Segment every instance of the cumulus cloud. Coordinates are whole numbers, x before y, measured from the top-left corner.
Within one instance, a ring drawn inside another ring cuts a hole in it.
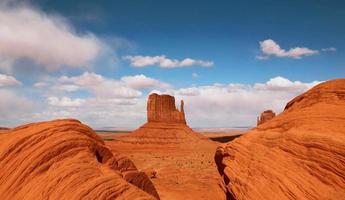
[[[85,65],[92,61],[99,53],[102,47],[102,43],[93,35],[89,33],[83,34],[78,34],[66,20],[60,16],[49,15],[31,7],[22,5],[18,7],[8,6],[1,4],[0,7],[0,67],[8,71],[15,60],[22,59],[27,59],[31,60],[35,63],[41,65],[49,70],[54,70],[62,66],[80,67]]]
[[[182,88],[178,90],[178,94],[182,96],[198,96],[200,93],[199,89],[195,87],[191,87],[189,88]]]
[[[64,97],[60,98],[56,97],[48,97],[48,101],[49,105],[55,106],[68,107],[77,107],[82,106],[85,102],[85,100],[83,99],[78,98],[72,99],[68,97]]]
[[[314,81],[309,83],[305,83],[298,81],[291,81],[283,77],[278,76],[278,77],[273,78],[263,84],[261,83],[256,83],[253,87],[257,90],[261,90],[280,91],[287,91],[298,92],[302,92],[320,83],[319,81]]]
[[[73,92],[81,89],[80,86],[72,84],[62,84],[57,86],[53,89],[55,89],[68,92]]]
[[[42,91],[41,96],[41,102],[38,98],[38,105],[41,107],[34,112],[27,112],[32,106],[29,99],[21,97],[13,92],[0,90],[0,96],[6,98],[0,98],[0,109],[1,117],[0,124],[26,122],[45,120],[64,117],[70,117],[77,118],[94,127],[113,126],[130,127],[134,128],[145,122],[146,116],[146,107],[147,93],[130,87],[126,81],[119,79],[111,79],[94,73],[86,72],[78,76],[61,76],[55,83],[49,82],[45,89],[35,91]],[[282,111],[288,101],[319,83],[319,81],[308,82],[294,81],[278,76],[261,83],[248,84],[234,83],[216,83],[211,85],[197,86],[178,88],[157,88],[151,92],[171,94],[175,96],[177,103],[182,99],[185,101],[185,110],[188,122],[191,127],[223,127],[246,126],[254,126],[256,122],[256,117],[263,111],[267,109],[272,109],[278,113]],[[54,93],[54,88],[64,85],[75,85],[79,87],[77,91],[83,93],[74,93],[69,96],[71,91],[67,89]],[[126,92],[120,91],[119,88],[126,88]],[[137,75],[139,77],[149,77]],[[142,84],[139,84],[142,90]],[[8,116],[5,112],[9,112]]]
[[[182,60],[172,59],[168,58],[164,55],[156,56],[144,56],[139,55],[135,56],[124,56],[123,59],[131,61],[130,62],[131,66],[136,67],[143,67],[157,65],[163,68],[168,68],[187,67],[197,65],[204,67],[211,67],[215,64],[211,61],[197,60],[189,58],[186,58]]]
[[[261,50],[264,55],[260,55],[255,58],[262,60],[265,60],[269,58],[269,56],[283,57],[287,57],[296,59],[300,59],[304,56],[309,56],[314,55],[319,53],[319,51],[318,50],[314,50],[304,47],[297,47],[291,48],[288,50],[282,49],[278,43],[271,39],[267,39],[263,41],[260,41],[260,46]]]
[[[225,84],[218,84],[186,88],[182,88],[174,90],[162,91],[154,91],[160,93],[168,93],[174,95],[178,99],[184,99],[185,103],[185,110],[188,121],[192,127],[222,127],[245,126],[254,126],[256,122],[256,117],[263,111],[267,109],[272,109],[276,112],[281,112],[288,101],[319,83],[318,81],[307,83],[296,81],[291,81],[288,79],[281,77],[275,77],[264,83],[257,83],[252,85],[235,83]]]
[[[59,83],[53,88],[55,89],[63,91],[71,92],[79,90],[87,90],[91,92],[95,97],[102,98],[136,98],[140,97],[143,93],[138,89],[149,89],[160,88],[167,89],[173,87],[169,84],[161,81],[150,77],[148,77],[142,74],[130,76],[123,76],[118,80],[116,79],[106,78],[102,75],[91,72],[85,72],[79,76],[75,76],[71,77],[63,76],[59,78]]]
[[[136,98],[141,96],[142,92],[138,90],[132,88],[120,81],[106,78],[101,75],[91,72],[84,72],[82,75],[78,76],[69,77],[65,76],[59,77],[59,81],[64,84],[72,84],[90,92],[97,98]]]
[[[0,87],[9,86],[16,86],[21,85],[21,82],[16,79],[15,77],[3,74],[0,73]]]
[[[11,127],[15,125],[19,125],[17,124],[23,122],[28,122],[32,115],[31,115],[34,107],[34,103],[29,99],[24,96],[17,94],[15,91],[6,89],[0,89],[0,126]]]
[[[46,108],[42,110],[38,110],[35,113],[31,114],[31,119],[35,121],[47,120],[51,119],[62,118],[76,118],[89,125],[96,129],[100,129],[111,126],[116,128],[120,127],[131,128],[135,128],[141,124],[145,123],[146,115],[146,98],[142,98],[138,99],[110,99],[88,98],[83,99],[82,103],[80,103],[80,106],[57,106],[50,105]],[[58,98],[58,104],[60,104],[61,98]],[[75,101],[75,98],[70,98],[72,102]],[[45,101],[48,103],[48,100]],[[74,104],[78,104],[78,102]]]
[[[138,75],[130,76],[125,76],[121,78],[121,82],[122,81],[127,85],[132,88],[138,89],[151,88],[171,88],[172,86],[167,83],[162,82],[156,79],[151,78],[146,76],[142,74]]]

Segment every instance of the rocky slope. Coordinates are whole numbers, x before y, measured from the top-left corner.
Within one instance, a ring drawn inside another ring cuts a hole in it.
[[[228,199],[344,199],[345,193],[345,79],[338,79],[319,84],[307,92],[295,98],[287,104],[283,113],[236,139],[217,149],[215,159],[219,172],[223,177]]]
[[[130,160],[118,154],[113,153],[106,147],[101,139],[92,129],[76,120],[55,120],[55,121],[36,123],[22,126],[9,130],[0,140],[0,199],[105,199],[159,199],[158,195],[154,186],[145,173],[139,172]]]

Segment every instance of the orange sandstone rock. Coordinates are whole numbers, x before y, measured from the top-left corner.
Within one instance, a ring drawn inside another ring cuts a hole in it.
[[[244,135],[218,148],[215,157],[219,172],[223,177],[228,199],[243,199],[247,200],[254,199],[279,200],[292,199],[344,199],[345,195],[345,79],[338,79],[319,84],[305,93],[295,98],[286,105],[284,112],[267,122],[250,131]]]
[[[276,114],[271,110],[267,110],[263,112],[262,112],[260,116],[261,117],[258,117],[257,121],[257,125],[263,124],[264,123],[270,120],[276,116]]]
[[[180,111],[176,109],[175,103],[175,99],[173,96],[162,94],[164,95],[159,95],[155,93],[154,93],[150,95],[149,96],[147,104],[147,118],[148,122],[155,122],[176,123],[181,123],[186,124],[184,110],[183,105],[184,107],[184,103],[182,99],[181,102],[181,106]]]
[[[159,95],[154,93],[149,96],[147,106],[147,123],[135,130],[130,134],[117,137],[119,141],[140,144],[159,144],[164,145],[168,144],[175,145],[192,143],[196,143],[201,141],[205,141],[210,142],[207,137],[193,131],[186,123],[184,111],[184,103],[185,102],[181,101],[181,106],[180,111],[176,109],[175,102],[175,97],[168,95]]]
[[[135,166],[130,160],[119,154],[114,154],[105,146],[103,141],[92,129],[76,120],[54,120],[54,121],[35,123],[21,126],[10,130],[0,140],[0,199],[4,200],[11,199],[141,199],[160,199],[155,188],[150,180],[144,172],[139,172]]]

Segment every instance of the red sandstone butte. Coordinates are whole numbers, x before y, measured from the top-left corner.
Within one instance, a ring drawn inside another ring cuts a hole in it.
[[[175,99],[173,96],[162,94],[164,95],[159,95],[155,93],[151,94],[150,93],[147,103],[147,118],[148,122],[155,122],[176,123],[181,123],[186,124],[184,109],[184,104],[183,100],[181,100],[180,111],[176,108],[175,103]]]
[[[90,128],[76,120],[68,119],[70,120],[58,120],[29,124],[12,129],[5,133],[0,138],[0,200],[23,199],[130,199],[150,200],[159,199],[158,194],[153,184],[144,172],[139,172],[133,163],[127,158],[116,153],[112,153],[105,145],[101,138]]]
[[[200,134],[195,132],[187,125],[185,117],[184,108],[184,103],[181,99],[181,106],[179,111],[175,105],[175,97],[166,94],[160,95],[154,93],[149,95],[147,105],[147,123],[146,123],[131,133],[127,135],[121,136],[116,138],[123,142],[127,142],[141,144],[173,144],[171,145],[180,144],[193,143],[203,141],[209,142],[207,138]]]
[[[257,125],[263,124],[264,123],[274,118],[277,115],[271,110],[265,110],[265,111],[261,113],[260,117],[258,117],[257,121]]]
[[[143,125],[131,133],[124,135],[118,135],[114,134],[112,141],[106,141],[106,145],[115,151],[119,151],[124,154],[128,155],[138,167],[151,177],[161,199],[168,200],[181,200],[185,199],[198,200],[225,200],[225,195],[224,188],[220,183],[222,180],[217,171],[213,158],[215,150],[217,149],[218,143],[211,141],[206,137],[194,131],[187,125],[183,108],[183,103],[181,103],[181,109],[177,110],[175,106],[175,100],[173,96],[152,94],[148,97],[147,110],[147,122]]]
[[[219,172],[223,177],[228,199],[249,200],[263,199],[270,200],[289,200],[294,199],[311,200],[326,199],[339,200],[345,198],[345,79],[337,79],[322,83],[295,98],[288,103],[281,114],[234,140],[218,148],[215,155],[215,159]]]

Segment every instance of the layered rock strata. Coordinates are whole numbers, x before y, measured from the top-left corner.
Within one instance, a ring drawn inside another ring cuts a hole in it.
[[[53,120],[55,121],[44,122],[25,125],[12,129],[0,138],[0,199],[4,200],[15,199],[138,199],[143,200],[160,199],[153,184],[144,172],[139,172],[133,163],[128,159],[118,154],[114,154],[105,146],[103,141],[92,129],[76,120]]]
[[[176,109],[175,102],[175,97],[168,95],[159,95],[154,93],[149,95],[147,105],[147,123],[135,130],[130,134],[119,137],[116,138],[123,142],[127,142],[141,144],[173,144],[171,145],[181,144],[196,143],[202,141],[208,141],[208,139],[202,135],[193,131],[187,124],[186,122],[184,110],[184,103],[182,99],[181,104],[180,110]]]
[[[269,200],[282,199],[343,199],[345,195],[345,79],[338,79],[319,84],[305,93],[295,98],[287,104],[283,113],[234,140],[218,148],[215,157],[219,172],[223,177],[228,199],[265,199]]]
[[[149,96],[147,103],[147,121],[150,122],[154,122],[175,123],[181,123],[186,124],[184,109],[184,104],[183,100],[181,100],[180,111],[176,108],[175,103],[175,99],[173,96],[167,95],[159,95],[155,93],[154,93],[150,95]]]

